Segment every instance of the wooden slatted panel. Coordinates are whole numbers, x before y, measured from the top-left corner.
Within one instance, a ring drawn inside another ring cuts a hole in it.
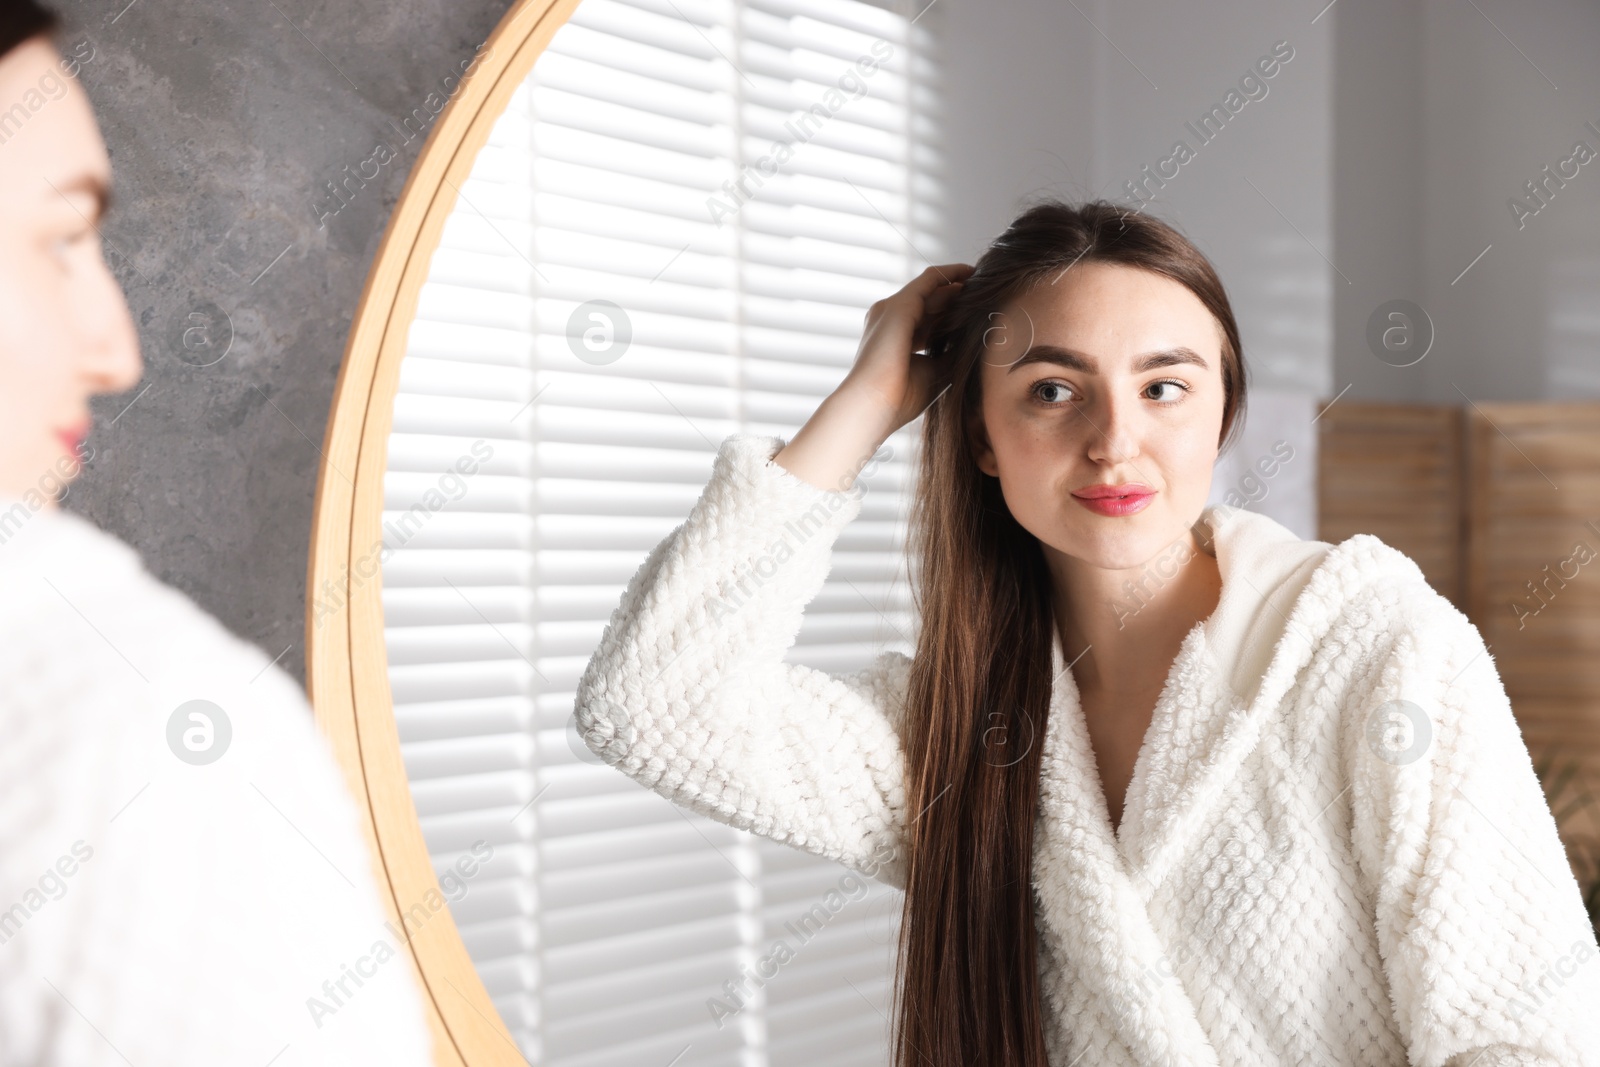
[[[1478,404],[1467,409],[1469,514],[1468,614],[1484,633],[1531,750],[1562,749],[1600,770],[1600,404]]]
[[[1462,570],[1464,565],[1461,413],[1456,407],[1340,402],[1325,410],[1319,419],[1319,539],[1336,544],[1358,533],[1371,534],[1413,558],[1432,586],[1460,608],[1465,604]]]
[[[1600,890],[1600,810],[1584,800],[1600,795],[1600,540],[1600,404],[1477,404],[1466,411],[1469,614],[1485,636],[1534,760],[1547,768],[1546,787],[1578,880],[1591,898]]]

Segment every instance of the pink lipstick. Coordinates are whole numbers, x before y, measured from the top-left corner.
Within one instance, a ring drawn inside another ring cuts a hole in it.
[[[1149,487],[1140,483],[1125,483],[1117,485],[1091,485],[1072,492],[1072,496],[1087,509],[1104,516],[1115,517],[1135,514],[1146,507],[1155,494]]]
[[[89,419],[84,419],[72,428],[56,431],[57,438],[64,448],[65,452],[76,457],[80,455],[81,445],[86,439],[90,431],[91,423]]]

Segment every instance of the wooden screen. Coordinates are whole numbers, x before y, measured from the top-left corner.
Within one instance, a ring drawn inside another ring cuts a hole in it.
[[[1463,477],[1462,422],[1460,409],[1439,406],[1378,404],[1341,401],[1326,409],[1319,419],[1319,464],[1318,485],[1319,539],[1336,544],[1358,533],[1370,533],[1413,558],[1436,590],[1465,612],[1463,569]]]
[[[1466,569],[1468,614],[1485,636],[1531,749],[1560,747],[1600,770],[1600,534],[1600,404],[1479,404],[1465,409],[1467,489]]]

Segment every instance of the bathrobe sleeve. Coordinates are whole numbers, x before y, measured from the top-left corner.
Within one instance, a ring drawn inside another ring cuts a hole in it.
[[[911,661],[902,652],[884,651],[865,669],[840,676],[783,661],[800,628],[805,605],[817,594],[830,568],[832,547],[842,528],[861,512],[860,488],[846,492],[818,489],[770,461],[786,443],[779,438],[734,433],[719,447],[710,480],[685,520],[651,552],[626,588],[576,689],[576,720],[588,746],[610,764],[669,800],[713,819],[843,863],[895,886],[903,885],[903,863],[898,848],[903,806],[903,755],[899,727]]]
[[[1416,1067],[1600,1064],[1600,953],[1560,838],[1492,657],[1477,627],[1432,589],[1417,590],[1385,660],[1373,696],[1347,734],[1355,837],[1361,869],[1374,896],[1376,928],[1398,1026]]]

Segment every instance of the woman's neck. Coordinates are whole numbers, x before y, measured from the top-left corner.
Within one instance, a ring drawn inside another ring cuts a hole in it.
[[[1046,554],[1055,585],[1054,601],[1064,654],[1081,692],[1130,693],[1163,684],[1180,643],[1194,625],[1210,617],[1219,603],[1222,583],[1216,558],[1204,550],[1191,529],[1143,565],[1128,569],[1104,569],[1047,549]]]

